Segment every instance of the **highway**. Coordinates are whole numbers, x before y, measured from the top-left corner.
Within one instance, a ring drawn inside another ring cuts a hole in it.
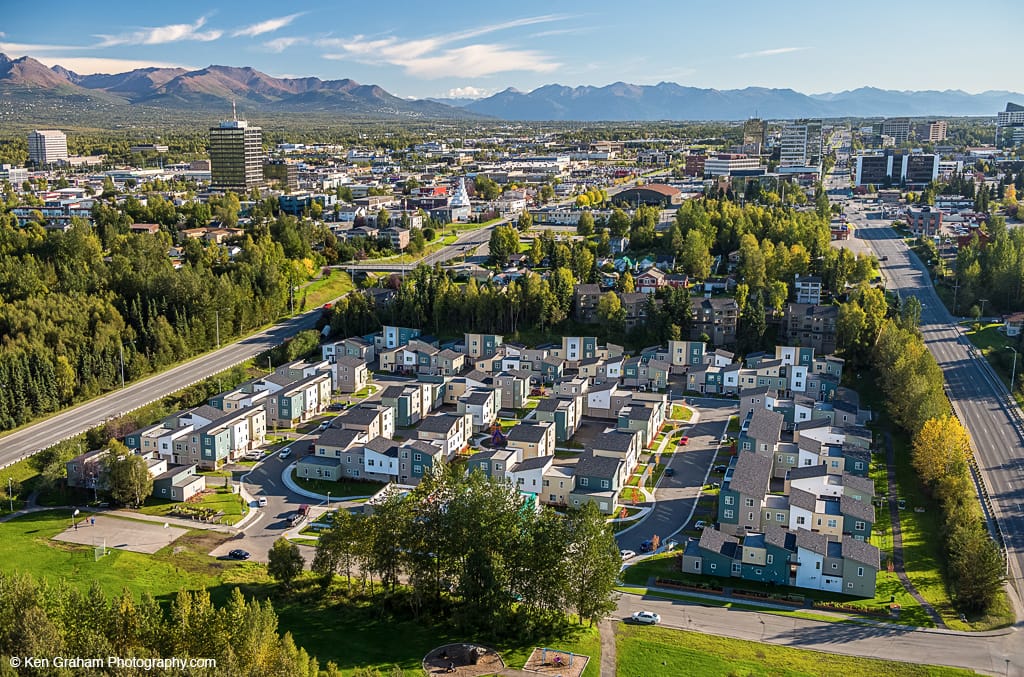
[[[924,265],[913,255],[897,233],[882,220],[868,219],[865,211],[856,208],[847,217],[856,227],[855,236],[867,244],[879,258],[888,289],[899,293],[901,297],[916,296],[923,306],[920,328],[926,344],[942,369],[948,386],[947,391],[955,411],[970,432],[979,469],[992,501],[993,516],[1003,536],[1007,550],[1010,580],[1019,595],[1024,561],[1024,425],[1019,408],[1010,401],[1005,385],[998,380],[983,357],[970,348],[958,325],[937,296]]]

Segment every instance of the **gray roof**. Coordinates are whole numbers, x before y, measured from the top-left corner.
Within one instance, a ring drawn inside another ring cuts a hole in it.
[[[331,457],[307,456],[299,460],[299,465],[308,465],[324,467],[335,467],[339,466],[341,462],[341,458]]]
[[[618,452],[627,452],[635,443],[635,438],[638,431],[626,431],[614,430],[616,431],[607,432],[597,436],[592,445],[594,449]]]
[[[520,472],[538,469],[541,468],[545,468],[553,462],[554,456],[550,455],[548,456],[540,456],[522,460],[510,469],[511,472]]]
[[[507,434],[508,441],[518,441],[536,443],[541,441],[544,437],[551,424],[547,423],[535,424],[521,423],[510,428]]]
[[[559,408],[560,400],[556,398],[544,398],[539,400],[536,410],[540,412],[551,412],[555,411]]]
[[[738,539],[713,528],[705,528],[702,532],[699,544],[700,549],[716,553],[732,558],[739,543]]]
[[[380,395],[380,399],[396,399],[402,395],[406,387],[402,385],[391,385],[384,389]]]
[[[413,450],[433,456],[444,453],[444,451],[441,447],[424,440],[412,440],[404,443],[402,448],[409,448]]]
[[[378,453],[395,458],[398,456],[398,443],[390,439],[382,437],[374,437],[364,444],[364,448],[369,449]]]
[[[801,508],[813,513],[815,512],[817,498],[813,493],[797,488],[792,488],[790,493],[789,500],[790,506]]]
[[[576,284],[574,288],[574,294],[585,294],[598,295],[601,293],[599,285],[595,284]]]
[[[486,404],[488,400],[492,398],[494,394],[494,390],[472,389],[459,398],[460,401],[470,405],[482,405]]]
[[[286,374],[281,374],[275,373],[265,376],[262,380],[284,387],[297,383],[300,380]]]
[[[417,429],[419,432],[438,433],[449,433],[463,416],[459,414],[444,413],[430,416],[421,421]]]
[[[877,570],[880,568],[880,557],[878,548],[866,542],[858,540],[848,536],[844,536],[842,540],[842,551],[843,557],[861,563],[865,564]]]
[[[799,479],[818,477],[827,475],[827,468],[823,465],[812,465],[810,466],[804,466],[790,469],[787,474],[787,478],[791,481]]]
[[[619,466],[625,462],[622,459],[618,458],[595,455],[592,450],[587,450],[581,453],[576,465],[575,472],[577,476],[581,476],[607,478],[612,479],[618,472]]]
[[[831,426],[831,423],[826,418],[819,418],[817,419],[813,419],[796,423],[795,430],[805,430],[814,428],[827,427]]]
[[[764,530],[765,539],[766,545],[788,550],[792,551],[795,550],[795,535],[791,532],[775,524],[766,524]]]
[[[439,357],[443,359],[447,359],[451,360],[456,359],[464,354],[446,348],[439,353]]]
[[[749,452],[740,452],[728,488],[743,495],[763,497],[767,491],[771,474],[772,458]]]
[[[190,414],[207,419],[211,421],[216,421],[224,417],[226,412],[209,405],[204,404],[184,411],[175,416],[180,417],[186,414]]]
[[[775,390],[770,386],[761,386],[753,388],[744,389],[741,394],[741,398],[745,398],[749,396],[767,395],[769,392]]]
[[[319,437],[315,444],[319,446],[325,446],[347,448],[353,444],[358,436],[364,434],[360,431],[351,429],[340,429],[331,427],[324,431]]]
[[[489,383],[491,378],[489,374],[477,369],[474,369],[462,376],[466,379],[473,380],[482,383]],[[490,358],[482,358],[486,360]]]
[[[358,426],[369,425],[375,421],[382,412],[376,406],[370,407],[359,406],[348,410],[338,418],[343,425],[354,425]]]
[[[844,495],[840,497],[839,505],[841,514],[851,516],[858,520],[862,520],[873,524],[875,520],[875,512],[874,507],[869,501],[860,501]]]
[[[766,409],[759,408],[754,410],[747,432],[748,436],[760,442],[766,442],[770,445],[775,442],[779,441],[784,421],[784,416],[780,413]]]
[[[355,368],[361,365],[365,365],[366,361],[362,358],[351,355],[343,355],[336,357],[336,362],[350,367]]]
[[[796,546],[818,554],[825,555],[827,550],[828,537],[820,532],[814,532],[804,529],[799,529],[796,533]]]
[[[874,482],[869,478],[856,475],[849,473],[842,473],[843,486],[864,493],[865,495],[874,496]]]

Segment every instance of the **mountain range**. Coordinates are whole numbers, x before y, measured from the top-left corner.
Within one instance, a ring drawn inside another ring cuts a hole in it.
[[[755,116],[763,118],[921,116],[992,116],[1012,100],[1024,100],[1024,95],[1007,91],[987,91],[976,95],[958,90],[897,91],[865,87],[849,91],[808,95],[793,90],[755,87],[727,90],[688,87],[666,81],[652,86],[619,82],[603,87],[546,85],[525,93],[511,88],[482,99],[406,99],[395,96],[376,85],[363,85],[349,79],[323,80],[315,77],[277,78],[249,67],[212,65],[196,71],[179,68],[145,68],[117,74],[81,75],[57,65],[51,68],[30,57],[11,59],[0,53],[0,97],[30,103],[39,100],[73,103],[92,102],[106,106],[140,106],[149,108],[225,110],[233,100],[247,113],[315,112],[366,117],[469,118],[489,117],[510,120],[646,121],[659,120],[737,120]]]

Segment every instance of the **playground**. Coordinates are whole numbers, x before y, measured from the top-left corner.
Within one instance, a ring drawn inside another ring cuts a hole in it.
[[[564,677],[580,677],[584,670],[589,660],[588,656],[547,648],[535,648],[523,668],[524,671]]]
[[[102,515],[82,515],[74,518],[75,526],[71,526],[63,532],[54,536],[55,540],[90,546],[121,549],[141,553],[152,554],[172,543],[187,532],[188,530],[159,523],[139,521]]]
[[[457,677],[475,677],[501,673],[505,667],[504,663],[498,653],[492,649],[480,645],[464,643],[444,645],[433,650],[424,658],[422,666],[424,671],[427,675],[453,675]]]

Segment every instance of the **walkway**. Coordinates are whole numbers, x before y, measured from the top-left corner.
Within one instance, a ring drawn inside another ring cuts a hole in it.
[[[599,626],[601,654],[600,657],[600,677],[616,677],[617,662],[616,651],[616,641],[615,630],[618,624],[616,619],[606,618],[600,621]],[[594,656],[590,658],[594,661]]]
[[[893,537],[893,563],[895,572],[906,590],[921,606],[932,619],[938,629],[946,629],[947,627],[941,617],[931,604],[926,601],[916,589],[906,574],[904,564],[900,518],[897,500],[897,488],[895,472],[895,454],[891,434],[887,432],[885,436],[887,464],[888,501]]]

